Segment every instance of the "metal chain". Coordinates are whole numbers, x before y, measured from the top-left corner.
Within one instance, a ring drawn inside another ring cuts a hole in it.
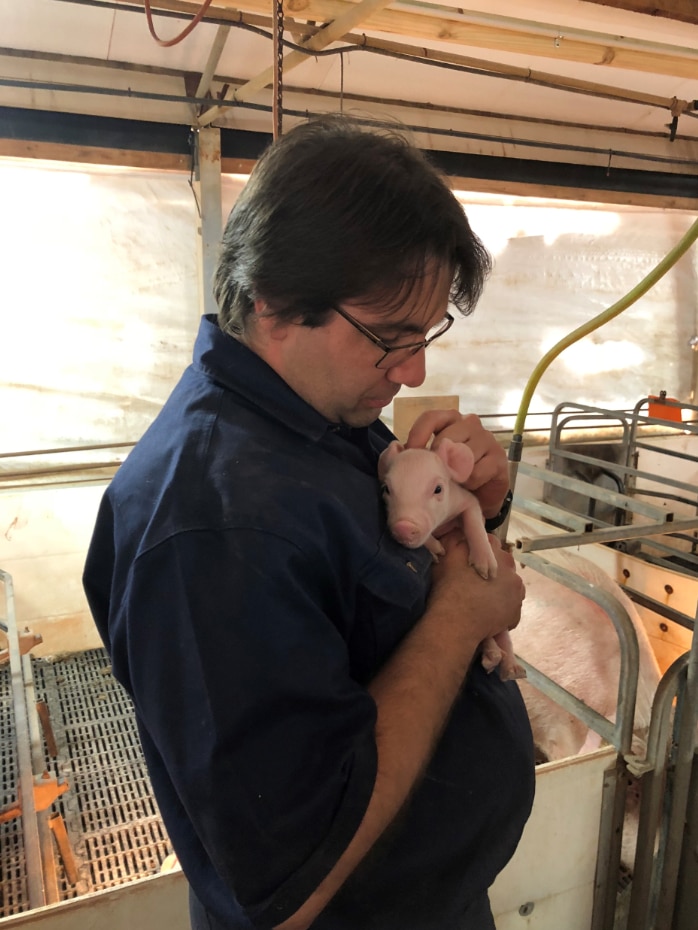
[[[283,108],[283,39],[284,27],[283,0],[274,0],[275,23],[273,48],[274,52],[274,69],[272,113],[273,121],[273,136],[274,140],[278,139],[282,134]]]

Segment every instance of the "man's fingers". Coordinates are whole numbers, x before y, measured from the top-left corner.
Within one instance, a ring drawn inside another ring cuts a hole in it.
[[[409,433],[405,443],[407,448],[426,448],[433,436],[462,419],[460,413],[456,410],[433,410],[422,413],[415,421]]]

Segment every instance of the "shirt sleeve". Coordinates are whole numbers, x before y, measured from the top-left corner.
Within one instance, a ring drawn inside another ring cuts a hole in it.
[[[371,796],[376,772],[375,705],[369,694],[350,677],[347,649],[338,615],[342,585],[320,549],[306,554],[289,541],[266,531],[226,529],[181,532],[138,558],[111,634],[116,673],[120,648],[139,717],[212,865],[257,927],[271,927],[294,913],[332,868],[357,830]]]

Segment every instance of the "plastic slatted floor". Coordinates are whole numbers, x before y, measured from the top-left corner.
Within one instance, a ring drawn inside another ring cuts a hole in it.
[[[57,660],[33,659],[36,698],[47,703],[58,752],[55,760],[46,755],[46,771],[68,782],[70,788],[55,803],[52,810],[63,815],[79,876],[76,885],[69,884],[56,848],[59,895],[61,900],[127,883],[135,878],[156,874],[171,848],[155,802],[143,758],[130,699],[111,674],[108,658],[103,650],[92,650]],[[29,909],[20,818],[0,824],[0,918]],[[0,682],[0,774],[2,778],[0,805],[4,806],[16,801],[16,745],[8,669],[1,669]]]

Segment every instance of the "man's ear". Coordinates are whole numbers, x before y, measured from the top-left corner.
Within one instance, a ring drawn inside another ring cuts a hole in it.
[[[288,327],[288,322],[276,316],[264,299],[257,297],[254,301],[254,321],[257,326],[269,339],[280,340],[284,339],[286,335]]]
[[[460,484],[464,483],[470,475],[474,466],[474,456],[469,447],[463,443],[456,443],[447,438],[443,438],[435,451],[447,467],[453,480]]]

